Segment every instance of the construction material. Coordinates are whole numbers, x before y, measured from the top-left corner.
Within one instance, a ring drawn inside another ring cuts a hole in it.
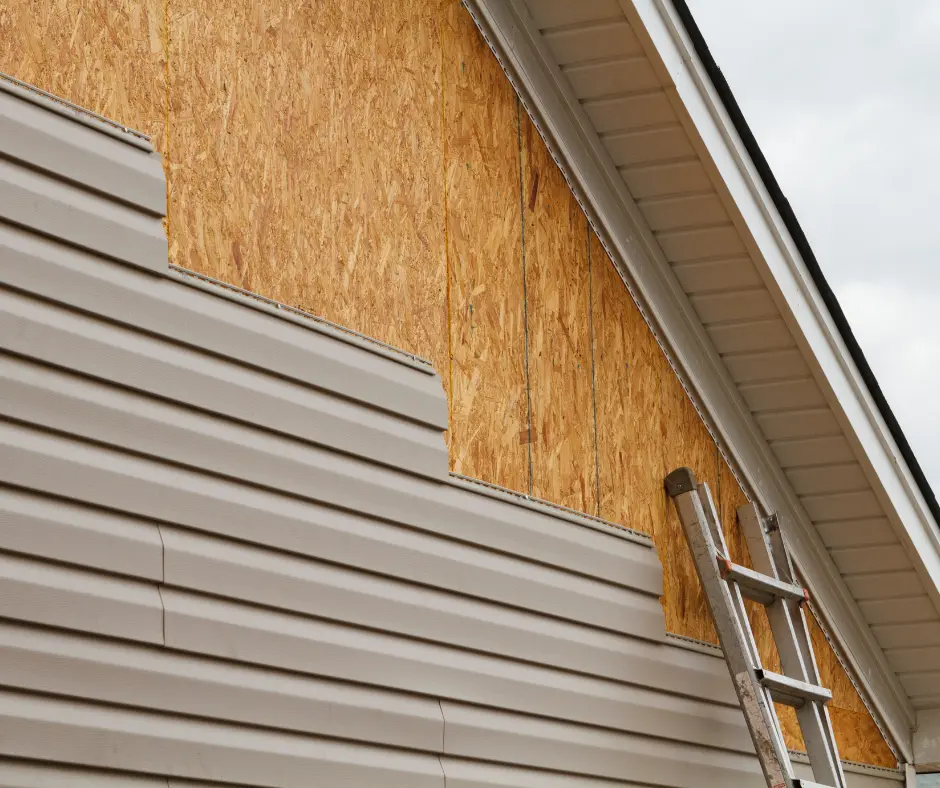
[[[595,234],[591,230],[589,251],[591,275],[594,376],[597,423],[597,444],[599,516],[609,521],[626,524],[651,535],[665,518],[666,502],[662,489],[663,463],[663,437],[661,429],[663,404],[662,387],[663,373],[672,374],[664,355],[617,270]],[[665,566],[670,557],[661,549],[660,554]]]
[[[450,327],[450,363],[439,371],[449,381],[451,469],[457,472],[521,492],[529,490],[528,404],[525,359],[525,306],[521,211],[519,195],[518,100],[495,58],[463,7],[454,3],[442,15],[443,72],[442,76],[445,146],[444,174]]]
[[[594,406],[592,372],[587,220],[529,117],[523,114],[520,121],[523,197],[525,222],[524,237],[529,394],[531,406],[531,427],[532,495],[581,511],[597,513]]]
[[[441,93],[440,2],[414,0],[392,3],[265,3],[236,0],[169,0],[170,117],[170,223],[173,262],[306,310],[422,356],[443,370],[447,364],[447,338]]]
[[[737,511],[757,572],[742,572],[731,563],[718,516],[707,484],[698,484],[691,469],[681,467],[666,476],[665,489],[675,503],[715,625],[731,676],[769,788],[809,788],[816,783],[802,782],[795,776],[773,703],[783,703],[797,709],[797,714],[815,779],[832,788],[844,788],[845,782],[834,735],[825,705],[833,697],[830,691],[820,686],[811,641],[801,607],[807,596],[794,591],[795,575],[776,518],[762,519],[753,505],[744,505]],[[738,580],[743,578],[748,591],[756,590],[767,612],[782,664],[782,675],[763,669],[744,604],[744,595]]]

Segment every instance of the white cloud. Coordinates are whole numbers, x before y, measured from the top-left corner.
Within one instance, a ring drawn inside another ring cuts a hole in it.
[[[857,282],[846,286],[837,295],[872,368],[928,478],[940,481],[940,409],[937,405],[940,388],[940,334],[937,330],[937,317],[940,313],[940,293],[919,291],[914,287],[897,282],[880,284]]]

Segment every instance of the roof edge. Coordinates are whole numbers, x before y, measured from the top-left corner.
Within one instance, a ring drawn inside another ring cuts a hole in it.
[[[673,5],[705,70],[725,108],[746,151],[765,186],[813,281],[854,363],[932,515],[936,526],[940,529],[940,504],[882,390],[833,290],[827,280],[791,205],[784,194],[738,104],[723,73],[714,58],[685,0],[672,0]]]

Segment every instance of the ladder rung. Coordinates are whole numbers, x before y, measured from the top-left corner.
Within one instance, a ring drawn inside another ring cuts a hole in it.
[[[769,690],[774,701],[796,708],[803,706],[806,701],[826,703],[832,699],[831,691],[823,687],[764,670],[757,670],[755,672],[762,685]]]
[[[766,606],[771,604],[779,598],[789,599],[802,602],[808,600],[808,594],[804,588],[798,585],[786,582],[734,563],[719,554],[717,558],[721,574],[724,579],[737,583],[743,595]]]

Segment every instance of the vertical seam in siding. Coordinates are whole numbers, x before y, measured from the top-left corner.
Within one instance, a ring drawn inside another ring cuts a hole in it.
[[[165,582],[166,574],[165,560],[166,562],[166,551],[161,524],[157,522],[156,526],[161,545],[161,573],[157,588],[161,606],[161,614],[163,645],[165,647],[167,643],[166,630],[166,608],[162,593]]]
[[[437,754],[437,758],[444,782],[444,788],[447,786],[447,775],[443,760],[443,755],[446,754],[445,748],[446,738],[446,718],[444,713],[441,699],[437,698],[441,717],[442,726],[441,733],[441,741],[439,753]]]
[[[530,370],[529,363],[529,344],[525,242],[525,223],[524,174],[523,156],[521,130],[521,103],[517,95],[516,99],[517,109],[517,135],[519,170],[519,191],[521,235],[521,249],[525,351],[526,400],[527,404],[527,443],[529,478],[528,493],[532,496],[533,490],[532,429]]]
[[[591,249],[591,228],[585,216],[585,225],[587,252],[589,296],[589,335],[591,351],[591,372],[594,443],[595,467],[595,484],[596,492],[595,515],[600,518],[600,509],[601,501],[599,477],[599,449],[597,415],[596,386],[595,341],[595,335],[593,321],[593,279]]]
[[[446,717],[443,711],[442,701],[439,697],[438,702],[439,708],[441,715],[442,727],[441,731],[442,735],[440,751],[441,753],[445,753],[446,737]]]

